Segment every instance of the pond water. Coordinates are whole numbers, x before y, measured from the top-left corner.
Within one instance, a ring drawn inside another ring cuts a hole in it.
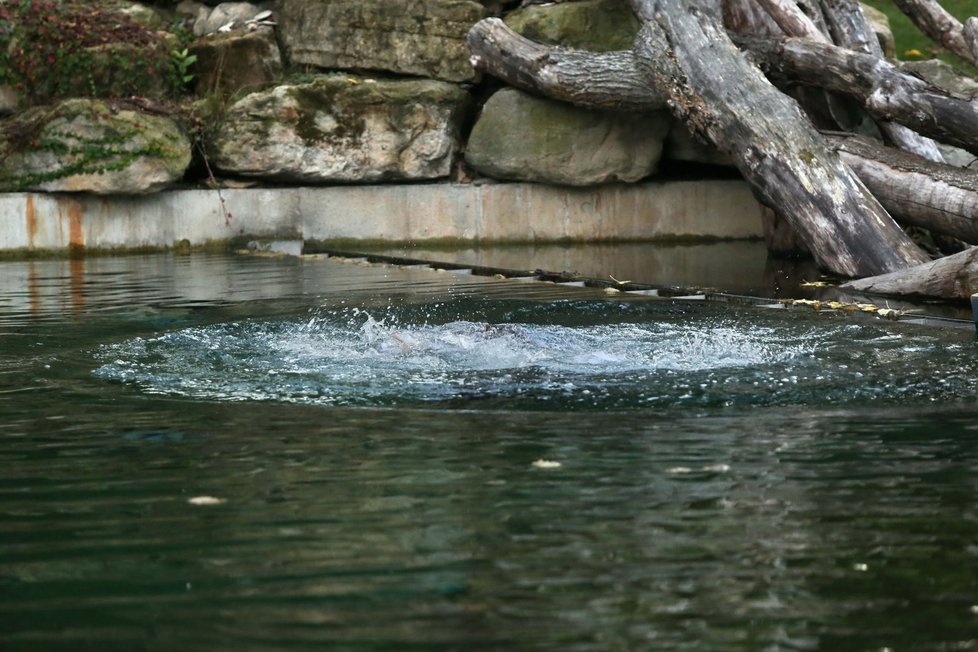
[[[834,314],[602,294],[594,290],[311,258],[160,255],[0,264],[0,650],[952,650],[978,648],[978,361],[974,332]]]

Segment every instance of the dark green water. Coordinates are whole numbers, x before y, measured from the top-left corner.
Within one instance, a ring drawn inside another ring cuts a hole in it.
[[[156,256],[0,264],[0,650],[954,650],[978,648],[978,364],[973,333],[843,317],[704,304],[611,298],[586,290],[316,260]],[[202,496],[221,504],[192,504]]]

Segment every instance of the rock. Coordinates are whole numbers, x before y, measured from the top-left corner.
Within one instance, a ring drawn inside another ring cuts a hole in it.
[[[936,144],[940,152],[945,161],[948,165],[976,170],[978,170],[978,157],[966,150],[941,143]]]
[[[508,26],[518,33],[533,40],[547,44],[600,52],[630,49],[640,26],[626,0],[583,0],[579,2],[527,6],[511,13],[504,19]]]
[[[163,116],[146,114],[100,100],[72,99],[47,108],[33,108],[4,122],[2,130],[8,138],[0,144],[0,191],[88,192],[98,194],[142,194],[158,191],[182,179],[191,159],[191,145],[185,133],[173,120]]]
[[[469,52],[465,37],[470,27],[487,15],[483,5],[472,0],[413,0],[409,2],[393,2],[389,0],[279,0],[277,13],[287,55],[293,64],[311,65],[327,69],[379,70],[457,82],[475,79],[475,71],[469,62]]]
[[[469,94],[453,84],[431,80],[395,80],[379,81],[343,75],[327,75],[302,85],[284,85],[242,98],[230,107],[209,149],[211,166],[225,173],[299,183],[362,182],[440,178],[448,175],[459,144],[459,130],[469,103]]]
[[[235,29],[244,28],[246,23],[254,18],[260,13],[270,8],[269,3],[229,2],[223,2],[214,7],[203,6],[198,8],[197,18],[193,27],[193,32],[196,36],[200,36],[215,33],[229,26]]]
[[[955,95],[967,98],[978,98],[978,80],[965,75],[949,64],[938,59],[919,61],[901,61],[899,65],[901,69]]]
[[[474,127],[467,146],[466,162],[479,173],[496,179],[530,181],[579,186],[618,181],[633,182],[650,175],[656,170],[670,122],[668,114],[632,114],[590,111],[559,102],[535,97],[514,89],[502,89],[491,97]]]
[[[272,27],[262,27],[253,31],[236,30],[226,34],[219,33],[200,38],[191,45],[190,54],[198,56],[193,69],[195,75],[196,91],[199,97],[214,93],[227,97],[242,91],[249,92],[262,89],[280,80],[282,73],[282,63],[279,49]]]
[[[864,14],[874,31],[886,58],[896,58],[896,51],[895,40],[890,25],[888,16],[883,12],[864,3],[860,3]]]

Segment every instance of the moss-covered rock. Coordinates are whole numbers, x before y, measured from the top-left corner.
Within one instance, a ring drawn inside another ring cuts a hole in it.
[[[228,109],[208,148],[212,167],[225,173],[299,183],[365,182],[440,178],[449,175],[452,160],[459,147],[459,130],[469,103],[469,95],[456,85],[432,80],[373,80],[343,75],[327,75],[305,84],[285,85],[244,97]]]
[[[579,2],[528,6],[510,13],[504,20],[513,30],[530,39],[548,44],[600,52],[630,49],[640,25],[629,6],[627,0],[583,0]]]
[[[650,175],[656,170],[670,122],[668,114],[644,115],[589,111],[560,102],[535,97],[514,89],[502,89],[491,97],[474,127],[467,146],[465,161],[478,172],[496,179],[543,182],[579,186],[618,181],[633,182]]]
[[[0,142],[0,191],[34,190],[60,192],[86,192],[98,194],[140,194],[158,191],[182,179],[191,159],[191,145],[185,133],[175,121],[163,116],[146,114],[124,106],[99,100],[75,99],[62,102],[52,107],[36,107],[7,120],[2,125],[4,140]]]
[[[292,63],[316,66],[324,69],[379,70],[451,81],[466,81],[475,78],[475,72],[469,62],[469,52],[465,38],[470,27],[487,15],[484,6],[472,0],[414,0],[407,2],[384,0],[278,0],[277,13],[287,53]]]

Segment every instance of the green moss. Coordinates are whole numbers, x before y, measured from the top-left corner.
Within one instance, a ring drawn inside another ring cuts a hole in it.
[[[530,39],[549,44],[601,52],[606,51],[630,49],[640,25],[625,0],[585,0],[578,2],[542,6],[536,5],[512,12],[506,19],[506,23],[515,31]]]
[[[330,139],[350,140],[354,145],[362,138],[366,125],[361,113],[353,109],[349,94],[350,81],[344,77],[330,77],[317,80],[310,84],[293,87],[289,90],[289,95],[298,104],[298,114],[296,122],[296,132],[305,143],[312,145]]]

